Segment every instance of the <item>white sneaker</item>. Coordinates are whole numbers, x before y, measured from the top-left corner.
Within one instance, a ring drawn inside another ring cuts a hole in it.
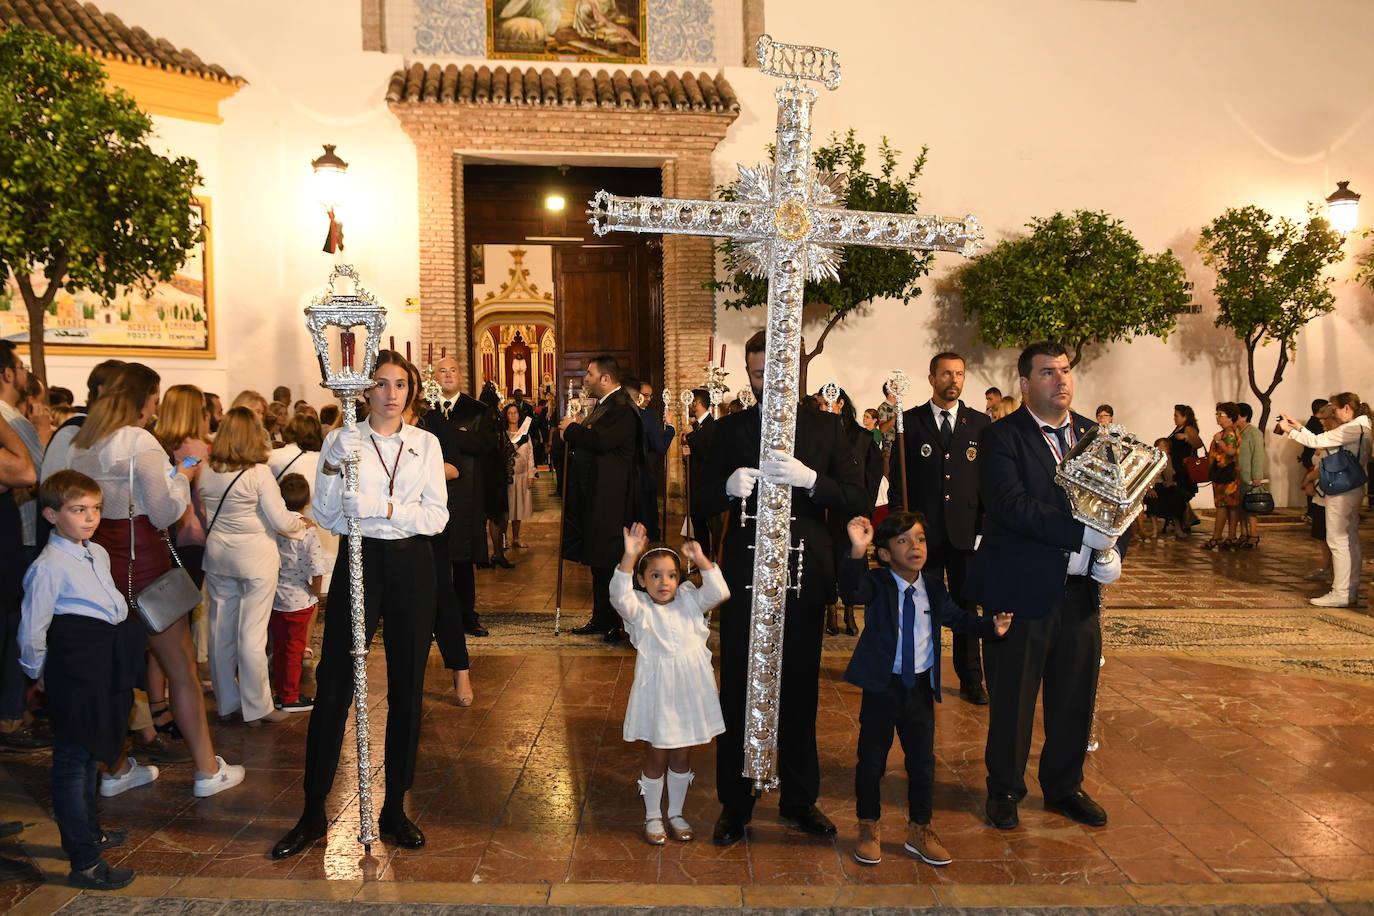
[[[233,787],[242,782],[246,773],[244,766],[227,764],[222,757],[216,756],[216,760],[219,766],[218,772],[210,775],[205,775],[197,771],[194,781],[193,795],[198,798],[208,797]]]
[[[155,766],[147,766],[138,764],[134,757],[128,757],[130,766],[129,770],[121,776],[114,776],[107,773],[101,774],[99,785],[100,795],[104,797],[114,797],[128,790],[154,782],[159,777],[159,769]]]
[[[1332,592],[1330,592],[1322,596],[1309,599],[1310,604],[1317,607],[1336,608],[1345,608],[1352,605],[1345,597]]]

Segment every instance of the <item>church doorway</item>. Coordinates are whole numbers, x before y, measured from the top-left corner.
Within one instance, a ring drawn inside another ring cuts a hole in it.
[[[552,408],[561,410],[570,378],[578,385],[587,359],[605,353],[615,356],[626,372],[663,387],[663,339],[662,246],[657,237],[631,236],[597,239],[585,219],[586,202],[602,187],[618,195],[657,194],[663,182],[660,169],[480,164],[464,164],[464,232],[468,248],[468,321],[474,391],[492,380],[506,397],[519,387],[532,399],[547,398]]]

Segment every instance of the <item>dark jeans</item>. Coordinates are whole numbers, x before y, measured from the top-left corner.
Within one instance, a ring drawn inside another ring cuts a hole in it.
[[[1020,800],[1027,794],[1024,775],[1031,745],[1037,695],[1043,690],[1043,740],[1038,775],[1044,798],[1052,801],[1070,796],[1080,788],[1097,686],[1102,639],[1093,583],[1085,576],[1070,576],[1059,599],[1042,619],[1030,619],[1017,615],[1004,639],[988,641],[984,648],[990,705],[985,757],[988,793],[1009,794]]]
[[[923,572],[934,581],[947,582],[948,593],[959,606],[969,610],[973,609],[964,602],[964,590],[974,552],[959,550],[946,541],[930,551]],[[974,686],[983,683],[983,667],[981,653],[981,640],[975,635],[956,633],[952,637],[952,661],[961,686]]]
[[[400,806],[413,780],[420,727],[423,682],[432,639],[435,608],[435,577],[430,540],[420,536],[401,540],[363,539],[365,644],[370,644],[380,621],[385,620],[383,639],[386,663],[387,717],[383,760],[372,759],[373,766],[384,762],[386,799],[383,810]],[[344,539],[334,571],[326,609],[326,627],[317,674],[317,693],[307,732],[304,783],[306,813],[320,815],[335,779],[349,711],[354,701],[350,585],[348,570],[348,544]]]
[[[75,871],[91,868],[101,859],[101,853],[97,845],[103,832],[99,822],[97,806],[98,773],[96,757],[80,746],[57,737],[53,745],[52,766],[54,815],[59,828],[62,847]]]
[[[902,686],[900,675],[892,675],[887,688],[881,691],[864,690],[862,695],[855,781],[856,808],[859,819],[876,820],[880,817],[880,789],[895,732],[903,750],[908,781],[908,818],[917,824],[930,824],[934,773],[934,697],[928,673],[920,673],[912,688]]]

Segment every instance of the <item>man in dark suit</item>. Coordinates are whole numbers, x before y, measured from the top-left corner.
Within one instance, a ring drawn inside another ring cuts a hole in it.
[[[744,753],[743,742],[752,599],[754,522],[740,523],[740,505],[747,500],[749,516],[757,512],[754,490],[758,477],[792,486],[792,541],[805,540],[804,571],[800,596],[789,591],[786,599],[778,725],[777,767],[781,785],[779,813],[796,827],[815,836],[832,837],[835,825],[815,806],[820,790],[815,728],[824,607],[836,599],[834,555],[825,515],[827,509],[853,517],[863,510],[864,494],[857,465],[836,416],[799,408],[792,456],[776,453],[760,467],[761,418],[758,404],[718,420],[700,487],[693,492],[694,514],[709,516],[730,512],[725,529],[722,569],[732,594],[719,611],[721,700],[726,730],[717,740],[717,792],[723,807],[713,833],[716,845],[731,845],[743,837],[755,803],[750,780],[742,776]],[[765,337],[761,330],[745,344],[746,371],[758,402],[762,401]]]
[[[925,516],[929,556],[925,568],[926,578],[943,584],[947,580],[949,593],[962,608],[971,608],[963,595],[982,513],[978,493],[978,444],[980,435],[991,423],[986,414],[970,408],[960,400],[965,376],[965,361],[958,353],[942,352],[931,359],[929,373],[932,395],[927,402],[904,412],[904,442],[908,506]],[[980,641],[957,632],[953,637],[953,664],[960,683],[960,697],[971,703],[984,706],[989,702],[983,683]],[[902,491],[899,485],[895,502],[901,502]]]
[[[624,635],[619,616],[609,601],[609,588],[614,568],[623,553],[623,529],[646,518],[639,499],[639,479],[643,464],[643,435],[638,408],[621,385],[621,371],[617,359],[606,354],[588,362],[585,385],[588,395],[598,399],[597,406],[583,422],[564,417],[558,428],[570,452],[563,519],[564,558],[590,566],[593,580],[593,606],[590,621],[572,632],[579,634],[604,634],[607,642],[618,642]]]
[[[703,482],[706,457],[710,451],[711,443],[715,433],[716,422],[711,413],[710,394],[708,389],[693,389],[693,399],[690,409],[691,415],[696,424],[694,429],[686,433],[684,439],[684,453],[687,458],[687,472],[692,493],[696,492]],[[701,545],[706,556],[715,558],[719,541],[714,536],[711,525],[715,517],[701,514],[692,506],[687,508],[691,515],[693,536]]]
[[[652,384],[627,376],[622,381],[622,387],[627,391],[639,410],[643,434],[644,458],[640,478],[639,504],[653,509],[643,521],[650,542],[661,540],[664,536],[660,525],[658,492],[659,470],[676,434],[675,428],[664,422],[663,410],[652,408],[653,396]]]
[[[1038,776],[1046,807],[1092,827],[1106,825],[1107,813],[1082,790],[1083,766],[1090,734],[1101,648],[1099,583],[1114,581],[1121,571],[1114,540],[1074,520],[1066,494],[1053,478],[1058,464],[1095,421],[1070,411],[1074,387],[1067,351],[1055,342],[1038,342],[1024,349],[1017,363],[1023,406],[984,431],[980,439],[979,483],[986,516],[965,596],[982,607],[985,615],[1011,611],[1016,616],[1005,639],[983,646],[991,705],[985,759],[988,772],[986,814],[993,827],[1010,830],[1018,825],[1017,805],[1026,794],[1024,774],[1031,743],[1037,694],[1043,689],[1044,733]],[[1094,551],[1103,551],[1107,563],[1094,563]]]

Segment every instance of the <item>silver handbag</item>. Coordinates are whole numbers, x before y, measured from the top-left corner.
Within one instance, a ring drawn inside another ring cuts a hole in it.
[[[134,522],[135,514],[133,480],[134,460],[132,454],[129,459],[129,541],[128,593],[131,606],[136,610],[148,630],[155,634],[160,634],[184,617],[201,602],[201,591],[182,564],[166,530],[161,532],[176,566],[161,575],[136,595],[133,591],[133,572],[136,553]]]

